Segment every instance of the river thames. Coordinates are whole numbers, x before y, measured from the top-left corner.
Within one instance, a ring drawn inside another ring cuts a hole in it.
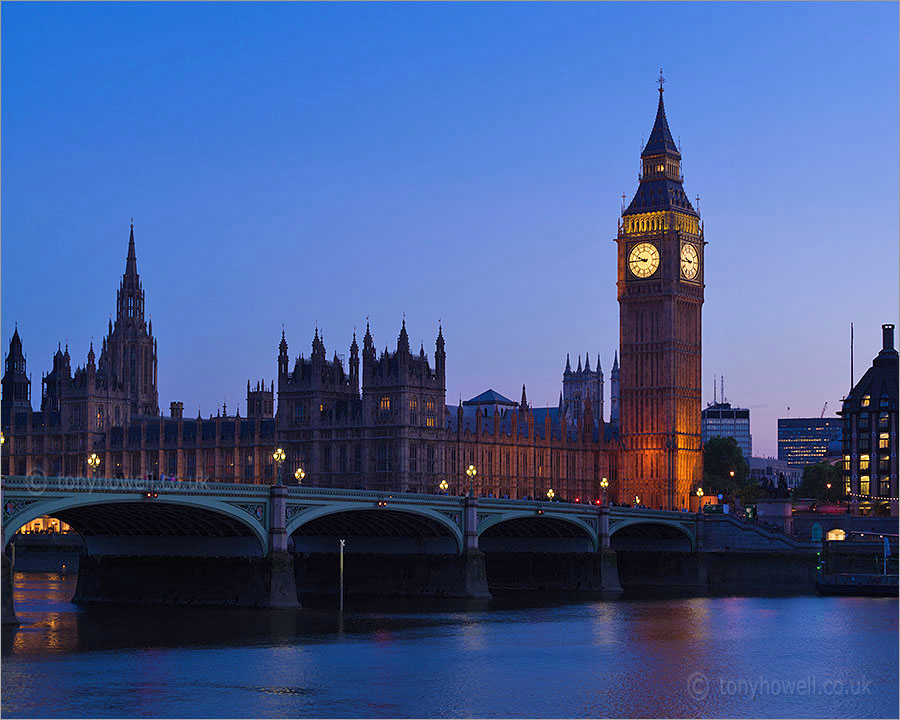
[[[796,597],[626,599],[615,601],[495,600],[483,608],[349,605],[342,621],[335,611],[321,608],[290,611],[190,608],[82,608],[70,604],[75,576],[16,573],[15,601],[22,628],[3,630],[2,711],[6,717],[854,717],[898,717],[898,606],[897,599]]]

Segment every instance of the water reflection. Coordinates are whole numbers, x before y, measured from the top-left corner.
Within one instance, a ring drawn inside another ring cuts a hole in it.
[[[694,598],[550,603],[549,599],[506,597],[472,610],[458,605],[366,603],[348,608],[341,618],[333,606],[280,611],[178,607],[171,608],[73,607],[69,602],[76,579],[69,575],[15,575],[15,600],[23,627],[3,630],[2,707],[6,716],[422,717],[530,717],[895,716],[898,700],[896,663],[897,649],[897,601],[855,598]],[[744,679],[840,678],[859,681],[863,671],[871,682],[871,693],[852,696],[752,697],[719,692],[721,682]],[[706,693],[690,692],[693,677],[706,678]]]

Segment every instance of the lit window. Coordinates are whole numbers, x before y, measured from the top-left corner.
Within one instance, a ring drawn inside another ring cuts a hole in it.
[[[879,416],[879,428],[887,428],[889,425],[889,417],[888,413],[881,413]]]
[[[870,495],[870,479],[869,475],[860,476],[859,484],[860,490],[860,494],[865,495]]]
[[[859,461],[859,470],[861,471],[869,469],[870,465],[870,454],[861,454]]]
[[[890,440],[889,433],[883,432],[879,434],[879,449],[889,449],[890,445]]]
[[[413,412],[417,410],[417,402],[416,398],[412,398],[409,402],[409,409],[412,413]]]
[[[382,396],[380,402],[380,409],[382,412],[386,412],[390,411],[390,396]]]
[[[865,395],[862,399],[861,403],[861,407],[868,407],[870,404],[870,395]]]
[[[426,411],[430,413],[433,413],[435,409],[435,404],[433,399],[428,399],[426,402]]]
[[[426,418],[426,426],[429,427],[435,427],[435,419],[433,415],[428,415]]]

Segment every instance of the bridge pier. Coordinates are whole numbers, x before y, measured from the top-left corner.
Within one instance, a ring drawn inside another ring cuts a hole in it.
[[[12,564],[7,556],[5,552],[2,553],[2,625],[18,626],[20,624],[15,613],[13,593],[13,580],[12,575],[13,571]]]
[[[609,521],[609,506],[605,503],[600,507],[599,514],[598,551],[600,562],[600,589],[601,593],[613,596],[621,595],[623,591],[619,578],[616,552],[610,548]]]
[[[270,487],[269,520],[269,553],[264,567],[265,585],[268,597],[262,603],[265,607],[282,608],[300,608],[298,598],[293,555],[287,550],[286,511],[287,487],[279,484]]]
[[[477,498],[468,495],[464,501],[464,544],[462,556],[463,560],[463,575],[461,591],[463,597],[470,598],[490,598],[491,594],[488,585],[485,558],[478,546],[477,519]]]

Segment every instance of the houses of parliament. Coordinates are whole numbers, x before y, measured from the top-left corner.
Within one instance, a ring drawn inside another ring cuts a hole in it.
[[[701,317],[705,242],[699,216],[682,189],[681,155],[667,124],[661,82],[656,119],[642,155],[638,189],[619,221],[616,239],[620,338],[610,374],[610,400],[607,412],[601,359],[578,358],[575,370],[567,355],[558,406],[533,407],[524,386],[517,401],[490,390],[454,407],[446,404],[447,353],[442,328],[438,327],[432,354],[411,348],[404,320],[392,349],[378,353],[368,323],[360,346],[354,333],[346,366],[336,351],[330,359],[320,330],[315,328],[309,354],[291,352],[283,331],[277,350],[277,382],[248,381],[245,416],[222,407],[213,418],[185,418],[181,402],[170,402],[167,415],[160,412],[157,384],[158,354],[151,321],[145,320],[145,293],[138,272],[133,223],[128,243],[125,270],[117,293],[115,322],[111,318],[97,357],[92,343],[84,364],[73,370],[68,348],[59,348],[41,382],[40,410],[33,410],[31,384],[18,326],[11,337],[2,380],[3,474],[71,476],[90,475],[86,457],[94,452],[101,460],[95,474],[116,477],[258,483],[301,482],[306,485],[433,493],[446,480],[448,493],[543,499],[551,488],[557,498],[591,503],[601,499],[600,479],[609,479],[608,500],[666,508],[683,508],[702,478],[701,413]],[[278,446],[287,458],[277,467],[272,456]],[[465,472],[471,464],[478,470],[473,480]]]

